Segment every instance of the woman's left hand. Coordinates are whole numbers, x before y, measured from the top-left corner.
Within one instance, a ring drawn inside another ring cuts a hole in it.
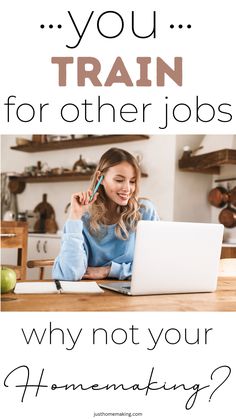
[[[88,267],[82,279],[104,279],[108,277],[110,270],[110,266],[106,266],[104,267]]]

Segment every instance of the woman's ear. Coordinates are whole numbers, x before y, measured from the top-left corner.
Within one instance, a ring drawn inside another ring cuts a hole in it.
[[[101,171],[97,171],[96,176],[96,181],[98,182],[100,179],[102,175]]]

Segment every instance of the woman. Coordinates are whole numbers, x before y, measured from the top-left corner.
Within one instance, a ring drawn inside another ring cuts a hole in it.
[[[146,199],[138,200],[138,195],[140,180],[140,168],[135,158],[127,151],[116,148],[112,148],[103,154],[97,167],[91,183],[91,189],[86,192],[79,192],[72,195],[71,200],[71,206],[69,218],[64,227],[61,251],[54,264],[53,271],[53,278],[64,280],[95,279],[114,278],[125,279],[131,276],[135,237],[135,229],[139,220],[158,220],[154,205]],[[94,190],[99,181],[100,183],[98,191],[93,195]]]

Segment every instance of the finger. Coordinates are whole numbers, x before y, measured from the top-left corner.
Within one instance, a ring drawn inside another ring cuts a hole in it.
[[[76,193],[72,194],[71,198],[71,202],[75,201],[77,199],[78,195],[79,194]]]
[[[82,194],[82,205],[86,205],[86,200],[87,194],[88,193],[84,192]]]
[[[77,192],[79,193],[76,193],[72,195],[72,200],[71,198],[72,203],[79,203],[80,205],[81,197],[81,192]]]
[[[80,204],[83,205],[83,192],[81,192],[80,195]]]
[[[96,201],[99,194],[99,192],[97,192],[94,196],[90,203],[92,204]]]
[[[86,192],[85,205],[88,205],[89,203],[90,198],[91,194],[90,196],[90,191],[88,191]]]

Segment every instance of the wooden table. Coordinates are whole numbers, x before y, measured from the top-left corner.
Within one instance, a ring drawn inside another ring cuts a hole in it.
[[[24,294],[18,295],[11,293],[2,295],[1,311],[6,311],[86,311],[179,311],[236,311],[236,278],[230,278],[218,278],[218,284],[217,291],[212,293],[175,294],[143,296],[129,296],[106,290],[100,294],[34,294],[28,295]],[[96,281],[99,283],[106,281]]]

